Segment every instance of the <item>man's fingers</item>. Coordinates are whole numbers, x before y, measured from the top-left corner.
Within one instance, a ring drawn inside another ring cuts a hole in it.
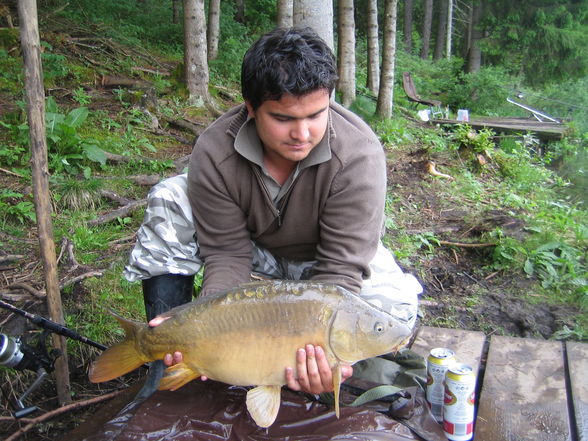
[[[332,391],[333,385],[332,372],[329,363],[322,347],[318,346],[314,348],[314,350],[316,357],[317,370],[318,370],[321,387],[323,390]]]
[[[183,356],[181,352],[177,351],[172,354],[174,355],[167,353],[164,357],[163,361],[165,365],[169,367],[170,366],[183,362]]]
[[[344,381],[349,378],[353,375],[353,367],[351,366],[345,365],[341,367],[342,381]]]
[[[149,326],[151,327],[155,327],[159,325],[169,318],[169,317],[156,316],[148,322]]]
[[[297,350],[296,356],[297,366],[297,373],[298,377],[296,379],[301,389],[307,390],[309,387],[309,381],[307,367],[307,352],[302,348]]]
[[[286,383],[288,387],[292,390],[296,391],[300,391],[301,389],[300,385],[296,379],[294,375],[294,371],[292,367],[287,367],[285,371]]]

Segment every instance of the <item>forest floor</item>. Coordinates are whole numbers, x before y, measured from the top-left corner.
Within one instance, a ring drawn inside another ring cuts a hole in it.
[[[482,331],[488,335],[496,334],[549,339],[565,325],[573,329],[578,310],[562,304],[555,305],[532,292],[536,282],[522,273],[496,272],[486,268],[488,247],[472,247],[459,244],[483,242],[482,234],[499,226],[514,235],[523,234],[521,221],[489,204],[485,219],[472,220],[469,216],[470,203],[454,200],[448,205],[445,192],[440,190],[446,182],[425,172],[426,161],[436,160],[439,166],[451,166],[443,156],[435,157],[425,145],[414,144],[388,151],[388,184],[397,206],[403,213],[403,227],[415,234],[432,232],[450,244],[437,248],[434,253],[422,253],[402,263],[404,270],[415,274],[424,287],[421,306],[422,324]],[[43,270],[39,255],[36,228],[28,227],[26,233],[18,237],[0,230],[1,256],[15,255],[21,257],[0,262],[0,291],[2,298],[30,312],[46,315],[43,299],[35,291],[43,288]],[[19,421],[11,420],[7,396],[19,395],[34,380],[34,374],[22,372],[18,377],[8,369],[1,369],[4,395],[0,404],[0,438],[5,440],[32,421],[24,419]],[[62,435],[92,415],[98,405],[93,405],[38,423],[33,430],[28,430],[21,438],[31,441],[64,439]],[[63,252],[59,273],[65,281],[92,271],[105,272],[104,262],[126,260],[132,244],[131,240],[100,252],[103,256],[96,258],[94,265],[79,265],[58,242],[58,251]],[[70,360],[72,387],[77,401],[104,394],[105,390],[89,383],[86,374],[89,360],[83,357]],[[90,110],[99,109],[115,115],[120,111],[121,104],[111,89],[96,85],[85,87],[86,93],[95,97],[89,105]],[[170,136],[167,149],[157,152],[158,156],[173,160],[183,158],[190,153],[191,146],[176,139],[190,136],[178,128],[166,127]],[[46,381],[27,401],[36,403],[44,412],[57,408],[53,381]],[[20,335],[32,326],[23,319],[0,309],[0,327],[7,335]],[[87,301],[88,289],[82,280],[74,283],[68,297],[66,314],[75,314],[75,308]],[[27,192],[18,176],[2,170],[0,176],[0,187]],[[16,108],[13,96],[0,92],[0,117]],[[71,90],[53,90],[60,104],[74,105]],[[211,114],[194,122],[201,127],[215,118]],[[393,244],[395,231],[387,231]],[[419,263],[412,269],[410,261]],[[38,412],[28,418],[39,417]],[[144,186],[145,196],[149,187]]]

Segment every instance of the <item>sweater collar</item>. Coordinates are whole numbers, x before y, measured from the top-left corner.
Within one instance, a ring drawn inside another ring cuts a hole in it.
[[[241,156],[263,168],[263,150],[261,141],[256,130],[254,118],[249,118],[246,106],[242,104],[242,108],[232,117],[226,133],[235,139],[234,144],[235,149]],[[329,114],[326,133],[322,140],[313,148],[307,157],[300,162],[299,170],[325,162],[331,159],[331,143],[335,138],[335,134],[332,123],[332,112],[329,107]]]

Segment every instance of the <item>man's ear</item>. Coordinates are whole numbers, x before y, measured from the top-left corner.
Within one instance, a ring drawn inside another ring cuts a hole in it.
[[[251,118],[255,118],[255,112],[253,108],[253,107],[249,101],[245,101],[245,104],[247,108],[248,112],[248,116]]]

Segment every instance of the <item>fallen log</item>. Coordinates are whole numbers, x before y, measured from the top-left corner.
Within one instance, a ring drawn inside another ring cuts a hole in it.
[[[147,204],[147,198],[135,201],[134,201],[118,209],[98,217],[98,218],[88,221],[88,225],[93,226],[100,225],[114,220],[118,218],[122,218],[126,216],[130,213],[143,206]]]
[[[145,80],[129,78],[127,77],[107,75],[103,75],[101,81],[101,85],[104,87],[109,87],[114,88],[118,87],[137,88],[150,88],[154,86]]]

